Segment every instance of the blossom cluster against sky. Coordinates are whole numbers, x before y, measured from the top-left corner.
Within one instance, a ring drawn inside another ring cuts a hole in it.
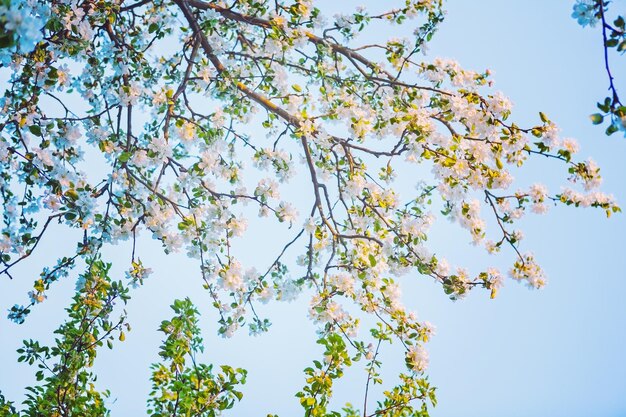
[[[538,253],[550,282],[540,293],[508,281],[494,302],[478,295],[452,304],[440,291],[423,280],[404,293],[405,302],[427,320],[437,325],[437,334],[429,345],[431,381],[439,387],[439,404],[433,416],[484,415],[619,415],[626,412],[626,402],[621,395],[626,387],[626,362],[623,357],[626,312],[620,300],[624,291],[625,263],[620,235],[626,231],[626,222],[621,214],[607,221],[600,212],[559,207],[540,217],[528,219],[524,247]],[[592,155],[602,169],[605,191],[613,192],[623,205],[626,198],[624,190],[626,142],[618,137],[606,138],[587,118],[606,87],[598,32],[581,29],[571,17],[571,2],[516,1],[505,4],[496,1],[468,2],[457,0],[448,2],[449,14],[430,47],[429,56],[455,57],[464,67],[479,70],[489,68],[495,73],[496,85],[515,101],[514,119],[529,123],[537,119],[537,111],[544,111],[559,124],[565,136],[575,136],[581,144],[581,156]],[[207,318],[208,360],[248,367],[250,376],[245,399],[234,412],[247,416],[258,410],[286,415],[300,412],[297,400],[283,401],[302,381],[301,371],[314,348],[306,322],[306,308],[295,303],[277,307],[274,327],[269,334],[252,340],[242,333],[233,340],[213,340],[214,329]],[[159,336],[153,330],[169,312],[162,308],[167,302],[153,303],[154,298],[187,294],[182,277],[198,274],[194,266],[180,257],[151,261],[155,273],[129,309],[135,329],[121,350],[103,354],[97,365],[102,374],[100,384],[113,388],[113,415],[141,414],[144,409],[143,391],[147,391],[147,364],[154,361]],[[433,241],[459,264],[482,266],[490,262],[468,245],[467,235],[445,224],[436,226]],[[51,311],[59,311],[62,301],[55,303],[52,298],[28,327],[19,328],[2,321],[2,355],[10,357],[22,338],[37,337],[58,323],[53,317],[39,329],[34,325]],[[10,371],[0,374],[0,388],[14,399],[32,371],[23,365],[10,364]],[[532,180],[562,177],[538,163]],[[336,394],[337,401],[349,401],[354,387],[342,385]],[[2,293],[23,295],[17,287],[2,283]],[[347,7],[358,2],[323,3],[330,8]],[[262,253],[257,242],[250,242],[250,251]],[[372,1],[367,6],[373,10],[377,3]],[[362,386],[356,385],[359,399]],[[8,295],[1,302],[12,301]]]
[[[530,292],[509,282],[492,304],[475,298],[450,306],[422,307],[419,312],[437,325],[438,333],[431,344],[431,377],[439,387],[439,404],[433,416],[499,416],[581,416],[585,415],[620,416],[626,414],[626,401],[622,394],[626,386],[626,361],[621,354],[626,346],[626,310],[619,294],[625,289],[626,263],[623,256],[626,221],[622,215],[607,220],[588,211],[576,212],[561,207],[528,223],[524,245],[540,256],[550,281],[541,292]],[[514,115],[522,120],[532,120],[538,111],[545,111],[560,127],[564,136],[572,136],[580,140],[582,157],[591,156],[602,166],[603,190],[614,193],[622,205],[626,194],[625,142],[619,133],[607,139],[602,129],[591,125],[588,115],[597,111],[595,104],[606,95],[608,82],[603,64],[602,35],[596,28],[581,28],[571,16],[574,1],[545,2],[535,0],[508,2],[488,1],[474,2],[448,1],[449,13],[431,47],[431,54],[453,57],[469,68],[488,67],[493,70],[497,86],[514,101]],[[612,62],[622,86],[626,85],[626,66],[615,55]],[[552,173],[537,165],[536,176],[547,178]],[[619,1],[612,4],[617,12],[624,4]]]

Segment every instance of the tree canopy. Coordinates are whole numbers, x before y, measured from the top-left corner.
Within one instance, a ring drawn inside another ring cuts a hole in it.
[[[40,272],[26,300],[9,311],[9,319],[22,324],[54,284],[78,270],[76,292],[53,346],[26,340],[17,360],[36,365],[38,385],[29,388],[23,409],[0,396],[1,415],[107,416],[106,392],[96,389],[92,366],[101,347],[115,348],[131,329],[122,308],[152,272],[135,253],[143,235],[160,241],[165,253],[184,251],[198,262],[198,275],[219,316],[217,332],[227,338],[245,327],[252,335],[270,331],[271,320],[257,313],[259,304],[295,300],[308,303],[323,354],[304,370],[304,385],[295,392],[307,416],[392,416],[427,415],[436,393],[426,376],[432,327],[402,305],[400,277],[433,279],[451,299],[460,299],[473,289],[483,289],[494,299],[506,275],[535,289],[547,281],[535,255],[519,246],[524,234],[516,226],[526,214],[543,214],[554,204],[599,208],[608,216],[621,210],[611,196],[598,190],[602,179],[595,161],[577,159],[578,144],[572,139],[560,137],[556,124],[542,112],[531,127],[515,124],[510,99],[493,88],[489,71],[474,72],[448,59],[422,60],[421,56],[444,16],[441,0],[405,0],[388,10],[370,12],[363,8],[329,18],[310,1],[109,1],[103,0],[43,1],[0,0],[0,70],[8,81],[0,103],[0,189],[3,207],[0,275],[16,280],[13,269],[34,255],[54,224],[76,232],[76,249]],[[188,298],[170,301],[174,316],[162,323],[161,361],[152,366],[152,389],[147,405],[149,415],[216,415],[240,401],[246,370],[198,363],[195,357],[203,348],[197,309]],[[468,231],[471,242],[492,254],[506,251],[515,257],[507,272],[488,265],[476,272],[452,264],[428,247],[429,226],[444,216]],[[259,259],[249,265],[243,261],[237,241],[256,238],[251,223],[260,221],[288,237],[271,259]],[[520,186],[512,174],[537,157],[563,167],[564,187],[556,193],[540,183]],[[352,405],[335,410],[329,404],[335,382],[357,363],[367,372],[367,383]],[[382,384],[380,350],[393,343],[402,347],[406,369],[380,398],[367,398],[371,386]],[[387,39],[375,44],[359,44],[357,35],[379,24],[408,24],[417,26],[412,39]],[[127,266],[125,278],[112,276],[104,248],[130,240]],[[618,130],[624,116],[617,92],[605,110]],[[292,183],[298,183],[300,204],[281,196]],[[398,185],[398,178],[414,178],[412,190]],[[574,14],[587,16],[579,4]]]

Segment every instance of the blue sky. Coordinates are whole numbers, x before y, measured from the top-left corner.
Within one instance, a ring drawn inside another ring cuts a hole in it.
[[[431,412],[434,417],[463,416],[626,416],[626,306],[622,300],[626,291],[626,217],[623,213],[607,220],[601,211],[554,207],[544,216],[531,216],[522,223],[526,236],[523,247],[536,253],[548,275],[549,285],[537,292],[509,280],[494,301],[483,291],[452,303],[439,288],[426,280],[405,281],[405,303],[437,327],[437,334],[427,347],[431,356],[430,379],[438,388],[439,405]],[[603,190],[614,194],[626,206],[626,139],[618,134],[607,139],[600,128],[592,126],[587,115],[596,111],[595,102],[604,97],[607,81],[603,67],[600,31],[580,28],[570,17],[572,2],[563,0],[470,1],[450,0],[447,4],[448,16],[431,44],[427,59],[439,56],[457,59],[465,69],[492,69],[497,88],[509,96],[515,104],[513,118],[521,125],[535,123],[541,110],[561,127],[563,136],[576,137],[581,145],[580,158],[593,157],[601,167],[604,180]],[[251,372],[243,401],[231,415],[298,415],[301,410],[293,394],[303,383],[302,370],[317,352],[311,325],[306,319],[307,302],[272,306],[273,326],[268,335],[252,338],[243,333],[228,341],[217,338],[207,295],[198,291],[199,281],[196,265],[182,256],[162,257],[158,244],[146,242],[143,246],[144,260],[156,272],[139,291],[127,311],[134,329],[116,351],[103,351],[96,365],[100,386],[111,388],[113,416],[144,414],[150,363],[155,361],[160,335],[154,330],[170,313],[166,307],[176,297],[190,295],[201,308],[207,343],[206,359],[217,364],[226,363],[247,368]],[[62,309],[75,283],[69,280],[60,284],[23,327],[0,321],[1,391],[18,400],[35,370],[14,362],[14,352],[24,337],[48,340],[62,318]],[[507,260],[493,259],[469,245],[469,236],[457,227],[443,222],[435,225],[430,242],[457,264],[476,268],[494,263],[505,266]],[[23,299],[37,268],[31,264],[21,269],[21,282],[0,281],[0,308],[4,309]],[[517,179],[544,182],[556,189],[566,180],[563,169],[545,161],[536,161]],[[364,376],[350,373],[334,395],[337,405],[350,400],[360,405]],[[323,1],[331,15],[362,3],[374,11],[381,2]],[[626,88],[626,61],[613,58],[614,73]],[[391,375],[401,369],[402,363],[390,356],[385,372]],[[249,242],[254,257],[265,255],[258,242]],[[59,239],[42,247],[50,250],[67,239],[59,228]],[[110,255],[126,259],[125,247],[113,249]],[[383,35],[379,32],[359,39],[364,43]],[[46,251],[34,263],[46,263]],[[612,7],[624,9],[624,2],[619,0]]]

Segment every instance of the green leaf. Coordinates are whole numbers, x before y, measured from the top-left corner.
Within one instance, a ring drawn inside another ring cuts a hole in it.
[[[596,113],[589,116],[593,124],[596,125],[603,123],[604,117],[602,114]]]
[[[369,254],[368,259],[369,257],[370,265],[373,267],[375,267],[377,263],[375,256],[371,254]]]
[[[608,98],[606,98],[604,103],[597,103],[597,107],[602,111],[606,113],[607,113],[610,111],[611,107],[611,100]]]
[[[33,125],[29,126],[29,131],[33,134],[37,136],[41,136],[42,133],[41,128],[40,126],[36,125]]]
[[[611,124],[606,130],[606,135],[610,136],[611,135],[619,130],[618,126],[615,124]]]
[[[125,163],[130,159],[131,155],[131,153],[129,152],[122,152],[118,159],[120,162]]]
[[[0,37],[0,48],[8,48],[13,46],[15,42],[14,40],[13,33],[10,32],[6,34],[3,33]]]

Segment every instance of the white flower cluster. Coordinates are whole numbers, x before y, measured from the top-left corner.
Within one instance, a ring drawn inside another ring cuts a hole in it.
[[[42,28],[44,27],[50,15],[51,11],[49,7],[44,3],[25,0],[11,0],[6,4],[0,5],[0,26],[3,27],[3,35],[5,36],[13,34],[18,49],[21,53],[26,54],[32,51],[35,47],[43,38]],[[0,48],[0,62],[7,67],[11,61],[10,49]]]
[[[579,25],[583,27],[588,26],[594,27],[597,23],[599,19],[597,15],[598,13],[596,9],[598,1],[593,0],[577,0],[573,7],[572,18],[576,19]]]

